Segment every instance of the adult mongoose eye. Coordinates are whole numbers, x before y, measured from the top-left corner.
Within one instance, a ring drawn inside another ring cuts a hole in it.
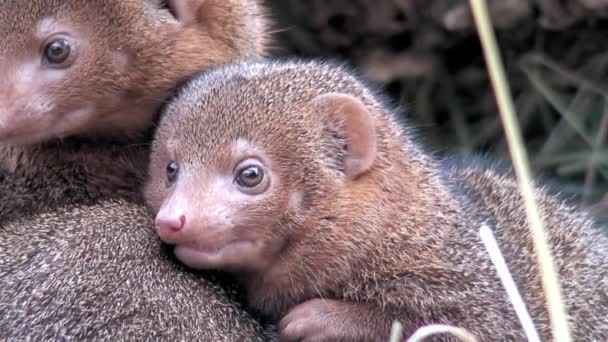
[[[241,186],[250,187],[254,187],[260,184],[264,176],[262,171],[258,166],[253,165],[245,168],[240,171],[238,178],[238,182]]]
[[[60,38],[56,38],[49,42],[46,46],[44,50],[44,56],[47,62],[54,65],[62,64],[67,61],[70,56],[71,51],[71,47],[69,41],[62,37]]]

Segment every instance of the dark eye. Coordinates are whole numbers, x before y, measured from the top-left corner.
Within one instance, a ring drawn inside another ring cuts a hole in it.
[[[264,178],[264,173],[261,167],[254,165],[249,165],[241,168],[237,175],[237,182],[240,186],[244,187],[251,188],[255,187],[261,184]]]
[[[166,171],[167,178],[168,182],[172,183],[176,180],[178,173],[179,169],[179,165],[174,161],[172,161],[167,164]]]
[[[69,57],[71,52],[71,48],[69,43],[66,39],[62,38],[58,38],[53,40],[47,44],[44,50],[44,56],[48,63],[53,64],[61,64],[65,62]]]

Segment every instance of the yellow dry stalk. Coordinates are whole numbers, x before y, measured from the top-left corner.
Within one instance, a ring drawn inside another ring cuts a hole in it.
[[[557,272],[545,235],[543,225],[535,199],[528,162],[527,153],[523,144],[521,132],[516,117],[512,98],[505,75],[504,66],[501,59],[488,10],[485,0],[470,0],[473,15],[480,38],[485,58],[497,101],[501,120],[504,128],[509,150],[525,205],[529,224],[540,269],[543,287],[548,305],[554,341],[571,342],[568,324],[566,316]]]

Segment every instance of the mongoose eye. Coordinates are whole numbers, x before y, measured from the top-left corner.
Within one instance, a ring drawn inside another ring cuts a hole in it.
[[[237,181],[241,186],[250,187],[254,187],[260,184],[264,178],[264,174],[261,168],[257,166],[253,165],[245,168],[240,171],[238,176]]]
[[[51,64],[56,65],[65,63],[68,59],[71,52],[71,48],[70,44],[67,39],[63,38],[56,38],[47,44],[44,49],[44,56],[47,62]]]
[[[176,179],[178,174],[179,169],[179,165],[175,161],[171,161],[167,164],[166,169],[166,171],[167,179],[169,183],[173,183]]]
[[[235,180],[241,191],[251,195],[262,193],[268,188],[269,182],[269,178],[266,174],[263,166],[257,161],[251,160],[242,161],[237,169]]]

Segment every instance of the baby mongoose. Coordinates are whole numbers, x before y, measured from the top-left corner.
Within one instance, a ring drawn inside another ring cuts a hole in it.
[[[140,190],[147,166],[148,147],[157,111],[178,83],[201,70],[244,57],[262,56],[265,50],[266,20],[256,0],[172,0],[165,3],[153,0],[0,0],[0,198],[0,340],[5,341],[262,341],[264,337],[260,325],[206,275],[192,274],[169,258],[152,229],[152,217],[144,205]]]
[[[152,149],[150,176],[144,192],[149,205],[157,211],[156,230],[163,240],[175,246],[175,256],[190,267],[223,269],[236,273],[246,286],[250,307],[279,320],[280,336],[285,341],[388,341],[391,323],[399,320],[404,326],[404,339],[425,324],[449,324],[464,327],[483,341],[522,341],[526,338],[477,232],[484,223],[493,229],[543,339],[549,341],[550,328],[524,208],[514,176],[477,161],[439,160],[422,149],[386,102],[344,68],[317,62],[286,61],[282,62],[243,62],[199,76],[183,88],[168,107],[160,123]],[[608,272],[608,240],[589,217],[538,186],[536,192],[553,253],[556,257],[573,334],[580,341],[608,341]],[[437,340],[450,340],[444,334]]]

